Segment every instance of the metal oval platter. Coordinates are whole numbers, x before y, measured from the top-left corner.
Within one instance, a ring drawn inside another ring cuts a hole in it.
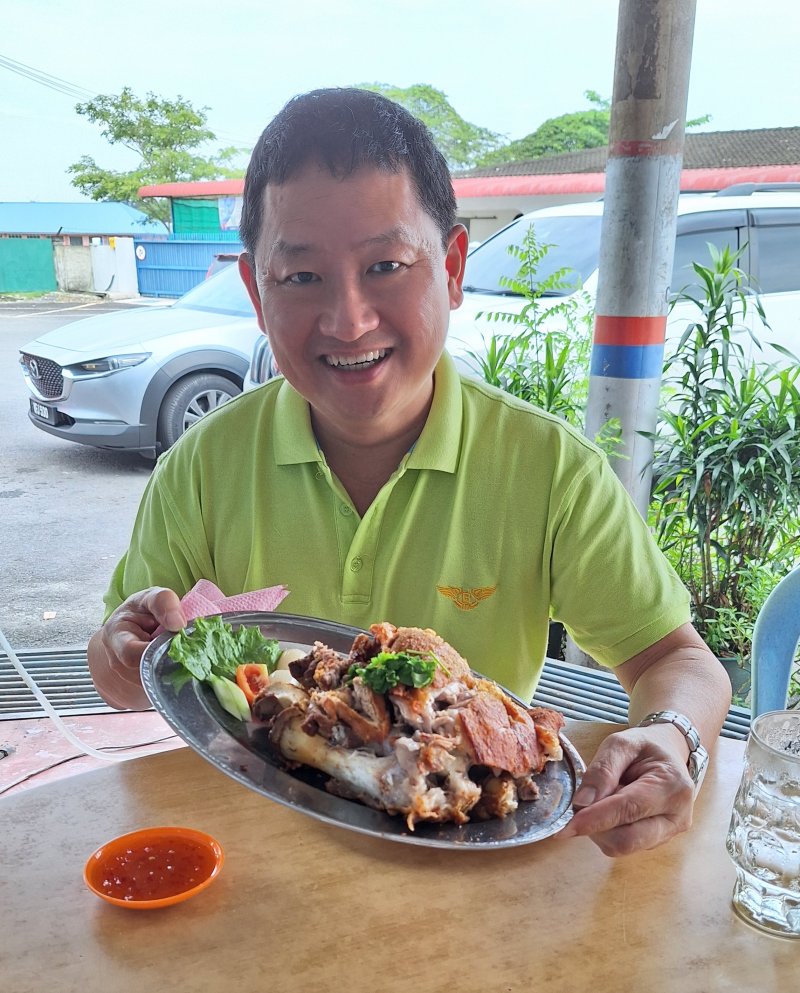
[[[470,822],[464,825],[420,823],[410,832],[404,819],[328,793],[325,788],[326,775],[309,768],[286,772],[264,744],[264,731],[257,722],[240,722],[225,713],[208,687],[193,679],[176,694],[170,676],[179,667],[167,654],[172,635],[164,633],[151,642],[142,656],[141,671],[144,687],[155,708],[186,743],[217,768],[245,786],[284,805],[331,824],[384,839],[418,845],[454,849],[491,849],[529,844],[556,834],[572,818],[571,800],[586,766],[566,736],[560,735],[564,756],[561,761],[548,763],[537,779],[541,795],[536,801],[521,802],[517,810],[503,819]],[[281,613],[239,612],[220,615],[234,627],[259,625],[265,637],[277,640],[283,648],[297,647],[309,650],[316,640],[339,652],[348,653],[359,629],[309,617]]]

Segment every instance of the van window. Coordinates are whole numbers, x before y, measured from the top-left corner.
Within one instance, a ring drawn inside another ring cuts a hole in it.
[[[565,295],[580,287],[597,268],[598,264],[602,216],[578,216],[539,217],[533,225],[537,243],[551,245],[539,268],[538,276],[541,281],[560,269],[567,268],[576,273],[572,288],[556,295]],[[532,222],[522,217],[476,248],[466,260],[464,287],[469,291],[505,295],[512,295],[502,284],[503,277],[512,278],[518,274],[520,261],[507,250],[511,244],[521,245]]]
[[[800,223],[795,225],[761,226],[757,227],[758,261],[758,288],[761,293],[773,293],[800,290]]]
[[[739,230],[732,227],[713,230],[695,231],[677,234],[670,291],[672,296],[682,293],[687,293],[696,298],[698,294],[703,295],[704,290],[699,283],[692,264],[696,262],[707,267],[713,265],[708,246],[710,242],[719,252],[728,246],[733,252],[739,248]],[[746,269],[746,259],[742,258],[739,263],[741,268]]]

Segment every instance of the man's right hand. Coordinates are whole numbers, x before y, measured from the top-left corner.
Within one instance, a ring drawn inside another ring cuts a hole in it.
[[[160,587],[152,587],[132,595],[114,611],[103,626],[89,641],[88,650],[89,670],[98,693],[109,705],[117,709],[143,710],[152,706],[142,686],[139,667],[142,654],[160,626],[169,631],[176,631],[184,627],[186,622],[178,595],[171,590]]]

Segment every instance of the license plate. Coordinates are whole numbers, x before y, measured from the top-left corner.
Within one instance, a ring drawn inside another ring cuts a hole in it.
[[[31,399],[30,404],[32,413],[37,417],[48,422],[48,423],[55,424],[56,416],[57,411],[53,408]]]

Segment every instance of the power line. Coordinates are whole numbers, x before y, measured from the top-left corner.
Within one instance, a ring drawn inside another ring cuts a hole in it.
[[[79,100],[91,99],[99,94],[89,90],[50,74],[39,70],[0,54],[0,66],[51,89]],[[225,132],[216,136],[226,138],[239,146],[249,147],[255,144],[255,139],[244,141]]]
[[[65,94],[76,99],[86,99],[94,97],[96,93],[55,76],[44,72],[0,54],[0,66],[51,89]]]

